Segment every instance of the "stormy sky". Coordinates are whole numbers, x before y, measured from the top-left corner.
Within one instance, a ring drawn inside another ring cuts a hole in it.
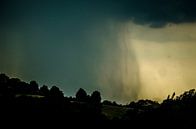
[[[5,73],[12,77],[18,77],[25,81],[35,80],[41,85],[45,84],[49,86],[55,85],[59,87],[64,91],[65,95],[74,95],[78,88],[82,87],[89,93],[95,90],[101,91],[103,98],[123,102],[145,98],[154,99],[159,101],[175,91],[178,94],[191,88],[196,88],[196,9],[194,0],[38,0],[1,0],[0,5],[0,72]]]

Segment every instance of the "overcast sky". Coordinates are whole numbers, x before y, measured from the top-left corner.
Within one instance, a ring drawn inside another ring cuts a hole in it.
[[[59,87],[64,91],[65,95],[74,95],[77,90],[82,87],[89,93],[95,90],[101,91],[103,98],[123,102],[145,98],[160,100],[175,92],[180,93],[191,88],[196,88],[196,7],[195,9],[196,2],[193,0],[98,0],[38,0],[1,0],[0,5],[0,71],[12,77],[17,77],[25,81],[35,80],[41,85],[45,84],[49,86],[55,85]]]

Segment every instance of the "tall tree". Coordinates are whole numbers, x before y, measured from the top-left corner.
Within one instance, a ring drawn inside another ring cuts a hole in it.
[[[31,81],[29,87],[30,85],[30,90],[32,94],[37,94],[39,90],[39,87],[37,82],[35,81]]]
[[[101,95],[99,91],[95,91],[91,94],[91,98],[90,98],[92,103],[96,104],[100,104],[101,102]]]
[[[76,98],[78,101],[85,102],[87,101],[87,94],[85,90],[81,88],[77,91],[76,96]]]
[[[39,91],[41,96],[42,95],[47,97],[49,95],[49,91],[48,86],[44,85],[42,87],[41,86]]]
[[[51,86],[53,87],[49,90],[51,91],[49,92],[51,97],[54,98],[58,98],[59,99],[64,97],[63,93],[58,87],[54,86]]]

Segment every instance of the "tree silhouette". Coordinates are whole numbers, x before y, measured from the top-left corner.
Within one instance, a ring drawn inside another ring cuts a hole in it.
[[[0,93],[5,94],[7,94],[8,90],[8,88],[7,84],[9,80],[9,77],[4,74],[0,74]]]
[[[44,85],[42,87],[41,86],[39,91],[40,95],[46,96],[47,97],[48,96],[50,91],[49,92],[48,86]]]
[[[39,90],[39,87],[37,82],[35,81],[31,81],[29,87],[30,85],[30,90],[32,94],[37,94]]]
[[[8,85],[9,92],[16,94],[20,93],[21,91],[21,86],[20,88],[21,84],[21,80],[17,78],[13,78],[9,79],[7,86]]]
[[[82,102],[87,102],[87,94],[85,90],[81,88],[77,91],[76,96],[76,100]]]
[[[171,99],[174,99],[175,95],[175,91],[172,95]]]
[[[24,82],[17,78],[10,78],[4,74],[0,74],[0,113],[3,119],[9,116],[9,118],[18,117],[12,120],[19,120],[23,122],[28,121],[34,121],[33,118],[40,119],[40,121],[45,120],[47,125],[49,119],[53,122],[59,123],[59,119],[60,120],[72,123],[73,122],[84,122],[88,123],[94,121],[95,123],[104,122],[108,123],[114,126],[118,124],[124,125],[128,125],[132,127],[151,127],[150,124],[156,128],[160,126],[164,128],[173,128],[171,127],[179,128],[184,127],[189,128],[195,125],[196,107],[196,93],[195,88],[185,92],[179,96],[175,96],[175,92],[161,103],[159,104],[158,102],[146,99],[142,99],[135,102],[125,105],[120,105],[115,102],[116,101],[112,102],[107,100],[101,103],[101,95],[99,91],[95,91],[89,96],[84,89],[80,88],[77,92],[75,97],[64,97],[63,93],[58,87],[54,86],[49,90],[47,86],[44,85],[38,89],[38,85],[36,81],[32,81],[29,83]],[[64,119],[61,119],[63,115]],[[8,120],[11,122],[11,119]]]
[[[119,106],[123,106],[118,104],[114,101],[113,102],[108,100],[104,100],[102,103],[102,104],[106,105]]]
[[[90,99],[92,103],[96,104],[100,104],[101,102],[101,95],[99,91],[94,91],[91,95]]]
[[[8,82],[9,78],[8,76],[4,74],[0,74],[0,84],[3,85],[1,84],[6,84]]]
[[[54,86],[53,85],[49,92],[50,97],[54,98],[58,98],[59,99],[64,97],[63,93],[58,87]]]

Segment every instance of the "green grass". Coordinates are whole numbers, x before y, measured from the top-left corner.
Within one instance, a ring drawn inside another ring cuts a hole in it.
[[[127,111],[128,110],[130,109],[126,107],[113,106],[111,105],[103,105],[102,108],[102,113],[110,119],[117,118],[121,118]]]

